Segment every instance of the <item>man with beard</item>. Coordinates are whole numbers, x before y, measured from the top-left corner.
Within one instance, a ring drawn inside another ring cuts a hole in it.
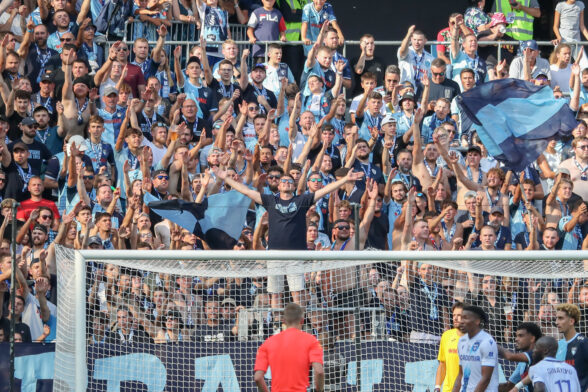
[[[343,88],[350,89],[352,84],[352,73],[351,68],[349,64],[349,60],[337,51],[340,45],[339,36],[338,32],[333,28],[329,27],[326,32],[324,36],[323,45],[327,47],[332,50],[332,61],[331,70],[337,73],[335,65],[339,61],[344,61],[345,65],[342,76],[343,79],[342,84]]]
[[[165,154],[167,150],[166,142],[167,140],[168,130],[167,125],[163,122],[157,122],[152,124],[150,131],[153,140],[151,141],[144,139],[143,144],[150,147],[153,153],[153,162],[160,162]]]
[[[374,180],[383,192],[385,183],[383,174],[381,169],[370,161],[370,155],[371,151],[367,141],[363,139],[358,139],[354,148],[355,156],[348,160],[345,166],[358,172],[362,172],[364,176],[362,181],[359,181],[355,184],[362,190],[366,188],[366,182],[368,178]]]
[[[29,153],[28,146],[22,142],[17,142],[12,147],[12,161],[8,161],[9,165],[3,160],[2,164],[5,169],[7,181],[6,182],[12,185],[5,190],[5,198],[12,198],[19,202],[20,202],[30,197],[27,187],[30,178],[34,175],[41,175],[40,171],[30,165],[28,159],[30,155]],[[5,146],[4,150],[8,150]]]
[[[242,78],[241,87],[244,88],[243,95],[243,99],[248,103],[254,103],[259,104],[259,113],[262,114],[268,113],[272,109],[277,109],[277,100],[275,94],[271,91],[262,85],[266,78],[266,69],[264,65],[260,63],[253,66],[250,75],[251,79],[251,83],[249,83],[247,78]],[[242,61],[242,72],[246,72],[246,62]]]
[[[218,168],[213,168],[214,173],[233,189],[249,197],[258,204],[262,204],[269,214],[269,249],[278,249],[287,250],[291,249],[306,250],[306,213],[316,201],[339,188],[348,182],[353,182],[362,177],[362,173],[351,171],[343,178],[320,189],[315,193],[311,193],[299,195],[293,195],[297,185],[290,174],[283,174],[279,180],[278,195],[261,194],[227,176],[226,170],[222,170]],[[284,290],[283,276],[271,276],[268,282],[268,291],[272,293],[272,308],[281,307],[281,294]],[[293,301],[300,304],[302,301],[301,294],[304,289],[304,275],[290,275],[288,279]]]
[[[526,377],[529,371],[530,366],[535,365],[533,353],[536,344],[543,335],[540,328],[537,324],[529,322],[519,324],[516,330],[515,341],[516,348],[521,352],[515,354],[501,346],[498,346],[499,355],[503,358],[509,361],[514,361],[518,363],[507,383],[500,385],[500,391],[509,391]],[[533,388],[520,388],[526,392],[533,391]]]
[[[44,143],[40,141],[36,140],[37,130],[37,124],[32,117],[27,117],[22,120],[19,126],[22,132],[21,137],[17,139],[12,143],[8,145],[8,149],[12,151],[16,143],[23,143],[27,146],[29,153],[28,163],[32,166],[33,172],[40,173],[44,164],[53,156]]]
[[[123,120],[125,117],[125,109],[117,105],[118,97],[118,90],[113,86],[108,86],[103,89],[102,97],[104,105],[97,112],[98,116],[104,120],[103,129],[102,140],[109,145],[113,146],[118,137],[122,124]]]
[[[407,189],[416,188],[416,190],[420,192],[422,188],[420,181],[417,177],[414,176],[411,170],[412,169],[413,155],[409,150],[403,149],[398,152],[397,157],[398,174],[397,172],[396,178],[402,181]]]
[[[50,113],[46,107],[40,105],[35,108],[33,112],[33,117],[37,126],[35,140],[36,140],[46,146],[52,156],[62,151],[63,149],[65,130],[56,126],[49,126],[50,118]]]
[[[34,26],[33,35],[34,42],[29,45],[28,48],[23,49],[25,53],[22,53],[21,56],[26,58],[25,65],[25,72],[28,79],[30,80],[34,93],[39,92],[41,80],[47,68],[50,58],[58,54],[58,52],[52,49],[47,46],[48,31],[46,26],[42,24]]]
[[[445,189],[449,189],[449,184],[444,175],[443,171],[439,174],[440,167],[437,163],[440,154],[437,146],[435,143],[427,142],[424,149],[421,148],[422,140],[419,133],[414,133],[414,144],[412,152],[413,156],[412,168],[413,172],[419,179],[422,186],[426,189],[432,186],[438,176],[441,175]],[[419,113],[420,109],[416,112]]]
[[[480,165],[481,155],[481,149],[477,146],[472,146],[468,148],[466,157],[467,165],[465,168],[459,163],[459,155],[454,151],[448,153],[446,149],[443,148],[441,144],[437,144],[443,158],[448,163],[449,167],[455,174],[457,180],[458,190],[457,202],[460,209],[464,209],[464,195],[470,191],[478,192],[483,190],[486,183],[486,176]],[[495,197],[499,189],[493,184],[492,188],[493,194],[491,197]],[[488,207],[487,211],[491,210]]]
[[[533,352],[533,360],[536,364],[529,369],[529,374],[533,387],[536,392],[554,392],[562,390],[562,384],[567,386],[567,392],[578,392],[582,391],[576,369],[560,360],[555,359],[558,346],[556,341],[553,337],[545,336],[538,341]]]
[[[47,109],[50,117],[50,125],[54,126],[57,122],[57,112],[56,107],[57,101],[54,97],[55,89],[55,84],[51,73],[45,72],[41,77],[39,84],[39,91],[31,96],[31,101],[35,107],[41,106]],[[65,134],[65,130],[62,129],[61,131],[64,136]]]
[[[559,233],[557,229],[553,227],[546,227],[542,234],[542,240],[540,245],[539,250],[558,250],[557,245],[560,239]]]
[[[45,244],[48,238],[48,234],[47,227],[40,224],[36,224],[31,232],[32,250],[31,248],[32,255],[28,256],[30,257],[29,263],[31,259],[32,260],[39,259],[41,255],[41,253],[44,249]]]
[[[59,120],[60,125],[66,129],[68,136],[77,135],[83,136],[90,117],[96,110],[95,101],[98,96],[95,89],[90,90],[91,80],[89,76],[79,77],[72,81],[72,62],[76,55],[73,49],[68,52],[65,68],[65,76],[63,88],[63,97],[62,102],[64,107],[64,111]]]

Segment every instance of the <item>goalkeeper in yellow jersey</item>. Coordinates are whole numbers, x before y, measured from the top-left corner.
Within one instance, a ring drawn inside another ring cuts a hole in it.
[[[453,328],[444,332],[441,338],[438,356],[439,365],[437,369],[435,380],[435,387],[434,392],[448,392],[452,391],[453,385],[459,371],[459,359],[457,350],[458,346],[458,340],[464,334],[458,327],[464,305],[462,302],[456,302],[452,308],[452,322]]]

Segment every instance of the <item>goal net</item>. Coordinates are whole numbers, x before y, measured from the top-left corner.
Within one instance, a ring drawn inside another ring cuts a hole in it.
[[[557,337],[554,308],[560,303],[578,303],[583,315],[579,331],[587,334],[588,277],[582,258],[588,258],[584,252],[371,252],[184,251],[75,251],[61,247],[57,248],[58,281],[58,326],[56,343],[54,391],[254,391],[253,370],[257,349],[265,339],[285,329],[281,313],[285,304],[295,301],[306,308],[303,330],[316,336],[324,351],[326,391],[433,391],[440,337],[453,324],[452,306],[457,302],[480,305],[487,311],[490,322],[484,327],[500,344],[512,347],[517,326],[528,321],[537,323],[544,333]],[[500,361],[500,382],[506,382],[516,364]],[[271,386],[270,368],[264,376]]]

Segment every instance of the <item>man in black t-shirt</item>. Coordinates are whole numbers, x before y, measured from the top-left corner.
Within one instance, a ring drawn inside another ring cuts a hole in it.
[[[350,171],[343,178],[331,183],[315,192],[298,195],[294,194],[297,185],[292,177],[288,174],[283,174],[280,179],[277,195],[269,194],[263,195],[228,176],[226,171],[218,168],[213,168],[214,173],[233,189],[249,197],[258,204],[263,205],[268,213],[269,232],[268,249],[293,250],[306,250],[306,213],[316,201],[339,188],[348,182],[353,182],[363,177],[363,172]],[[268,292],[272,293],[272,308],[281,307],[281,298],[280,293],[284,292],[283,276],[271,275],[268,279]],[[301,293],[304,289],[304,275],[289,275],[288,279],[293,301],[301,305]],[[277,262],[274,266],[268,262],[268,268],[280,268],[281,263]]]
[[[34,172],[40,173],[44,164],[53,156],[45,144],[35,139],[37,132],[37,128],[38,126],[35,120],[31,117],[26,117],[20,122],[19,127],[22,133],[20,138],[17,139],[12,143],[8,145],[9,151],[12,151],[15,144],[20,142],[25,144],[28,148],[29,154],[28,163],[30,164]]]
[[[356,96],[363,93],[361,85],[361,75],[366,72],[370,72],[376,75],[376,85],[380,87],[383,83],[383,79],[385,68],[385,62],[380,58],[375,56],[375,44],[374,37],[370,34],[365,34],[360,39],[361,57],[350,60],[353,66],[354,74],[354,86],[351,96]]]
[[[206,320],[204,324],[195,328],[195,341],[200,342],[225,342],[235,340],[235,338],[231,324],[223,319],[220,312],[220,305],[219,300],[215,297],[209,297],[205,303],[205,310]]]
[[[429,86],[429,102],[435,101],[440,98],[445,98],[451,101],[456,96],[460,93],[459,85],[454,81],[446,77],[446,71],[447,65],[444,60],[437,58],[431,62],[431,80]],[[417,99],[420,100],[422,91],[418,92]]]

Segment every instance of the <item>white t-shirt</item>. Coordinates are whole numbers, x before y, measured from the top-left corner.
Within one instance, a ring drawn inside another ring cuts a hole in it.
[[[575,368],[568,364],[551,357],[547,357],[535,365],[531,366],[529,370],[529,375],[533,384],[540,382],[544,384],[546,391],[552,392],[550,391],[581,392],[581,390],[577,374]]]
[[[430,71],[431,63],[435,58],[431,54],[424,50],[419,56],[411,45],[408,50],[406,57],[400,57],[400,47],[397,52],[398,66],[401,72],[400,82],[409,81],[414,85],[416,77],[420,78],[426,72],[430,78]]]
[[[485,366],[494,368],[490,381],[486,389],[487,392],[497,392],[499,384],[498,365],[498,354],[497,345],[494,338],[486,332],[482,330],[471,339],[467,333],[458,340],[458,348],[459,362],[463,372],[461,391],[469,392],[474,391],[482,376],[482,367]]]
[[[30,329],[31,334],[31,338],[34,340],[38,338],[43,332],[43,322],[41,319],[40,309],[40,305],[38,300],[30,291],[25,300],[25,304],[24,309],[22,315],[22,322],[28,325]],[[57,316],[57,309],[55,305],[49,301],[47,301],[47,305],[50,311],[51,315]]]

